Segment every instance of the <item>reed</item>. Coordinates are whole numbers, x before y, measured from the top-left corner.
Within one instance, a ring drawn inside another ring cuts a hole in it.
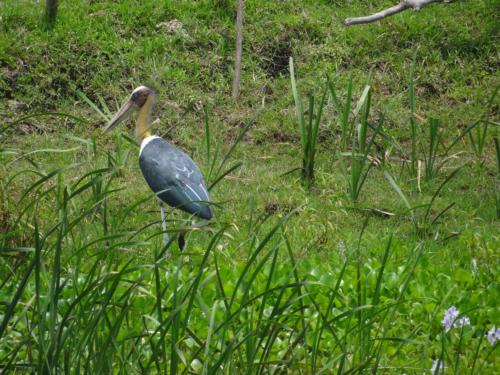
[[[328,87],[325,86],[317,109],[315,114],[315,101],[314,96],[309,96],[307,118],[305,117],[302,102],[301,96],[297,88],[295,77],[293,58],[290,58],[289,63],[292,91],[295,103],[296,114],[296,118],[300,134],[302,153],[301,179],[305,187],[309,189],[314,184],[315,159],[317,148],[318,133],[324,106],[327,97]]]
[[[352,125],[349,127],[357,130],[352,134],[351,145],[351,151],[340,152],[340,158],[342,170],[347,187],[348,195],[352,204],[356,206],[359,202],[361,193],[371,169],[373,166],[373,159],[369,158],[376,138],[379,134],[384,122],[384,117],[381,116],[376,126],[374,126],[371,132],[371,136],[369,136],[369,117],[371,105],[371,86],[366,86],[358,101],[353,113]],[[354,124],[359,120],[359,124],[356,128]]]

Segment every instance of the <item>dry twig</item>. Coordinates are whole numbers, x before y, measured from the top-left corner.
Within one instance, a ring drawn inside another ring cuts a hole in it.
[[[393,15],[403,11],[407,9],[412,9],[417,11],[426,6],[437,2],[444,3],[448,3],[453,0],[401,0],[399,4],[370,15],[361,17],[347,18],[343,21],[346,26],[371,23]]]

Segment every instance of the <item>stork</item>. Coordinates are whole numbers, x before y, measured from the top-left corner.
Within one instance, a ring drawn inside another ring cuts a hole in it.
[[[127,117],[131,112],[138,112],[135,134],[140,142],[139,161],[140,168],[147,183],[151,189],[157,196],[159,200],[163,233],[163,244],[167,244],[169,240],[166,227],[166,212],[163,202],[172,207],[177,208],[205,220],[210,220],[213,216],[213,212],[208,191],[203,177],[194,161],[185,153],[159,136],[150,133],[151,116],[157,94],[147,86],[139,86],[132,93],[129,98],[112,118],[104,129],[104,133],[108,133]],[[182,233],[179,237],[179,246],[182,250],[184,246],[184,241]]]

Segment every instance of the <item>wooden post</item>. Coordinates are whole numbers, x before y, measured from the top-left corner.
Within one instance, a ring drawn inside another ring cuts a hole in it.
[[[46,29],[51,29],[53,26],[55,22],[57,13],[58,5],[58,4],[57,0],[46,0],[45,12],[44,17],[44,22]]]
[[[235,99],[239,97],[239,92],[241,69],[242,48],[243,38],[243,29],[244,7],[244,0],[237,0],[237,7],[236,30],[237,34],[236,39],[236,53],[234,73],[232,89],[232,95]]]

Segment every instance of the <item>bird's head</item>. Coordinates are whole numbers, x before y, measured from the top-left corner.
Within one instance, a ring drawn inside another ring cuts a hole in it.
[[[121,122],[128,117],[129,114],[136,111],[143,112],[149,115],[150,110],[153,104],[155,99],[155,95],[154,91],[150,88],[145,86],[139,86],[132,92],[129,98],[121,107],[109,122],[104,129],[104,133],[108,132],[114,128]]]

